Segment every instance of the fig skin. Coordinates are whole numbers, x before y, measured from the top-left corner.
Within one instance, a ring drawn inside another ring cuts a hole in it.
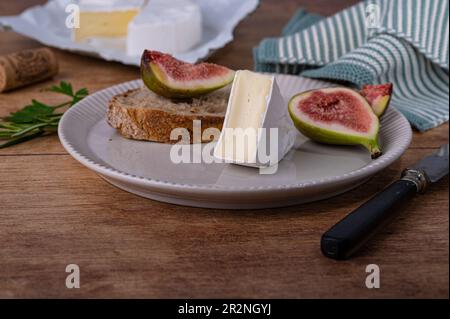
[[[369,133],[365,136],[349,134],[312,125],[306,121],[302,120],[295,112],[293,108],[297,107],[298,99],[304,95],[312,92],[313,91],[319,91],[324,89],[317,90],[309,90],[296,95],[291,98],[288,105],[288,110],[291,118],[296,128],[305,136],[316,142],[332,145],[362,145],[370,152],[372,160],[381,156],[382,154],[378,141],[379,130],[380,124],[377,116],[373,116],[374,125],[375,125],[374,133]],[[371,107],[367,101],[361,96],[361,100],[366,104],[368,112],[370,112],[374,115]],[[341,88],[345,90],[350,90],[347,88]],[[359,94],[358,92],[351,90],[351,91]]]
[[[372,105],[373,110],[375,114],[379,117],[381,117],[386,111],[390,103],[391,97],[391,95],[387,96],[384,96],[380,98],[379,99],[377,102]]]
[[[392,97],[393,85],[392,83],[384,83],[386,84],[374,85],[367,85],[363,86],[359,93],[366,98],[371,106],[374,112],[379,118],[385,113],[389,106]],[[367,97],[371,90],[377,90],[382,87],[386,92],[387,94],[378,96],[374,101],[370,101]]]
[[[140,68],[141,72],[141,76],[144,83],[150,90],[159,95],[174,100],[189,100],[203,96],[226,86],[232,82],[234,78],[234,71],[229,77],[225,78],[223,82],[210,86],[206,85],[200,86],[196,88],[177,88],[171,87],[164,82],[165,75],[158,65],[157,65],[150,60],[147,54],[147,49],[142,55]]]

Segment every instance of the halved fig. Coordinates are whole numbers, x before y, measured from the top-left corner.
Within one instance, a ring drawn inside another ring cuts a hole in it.
[[[360,94],[366,98],[371,106],[374,112],[378,117],[382,116],[388,107],[391,99],[393,87],[393,83],[386,83],[379,85],[366,85],[361,89]]]
[[[290,101],[288,106],[290,115],[297,129],[303,134],[313,140],[322,143],[338,145],[362,145],[370,151],[372,158],[377,158],[382,154],[378,143],[379,120],[372,110],[367,100],[354,90],[338,87],[340,88],[326,88],[304,92],[294,96]]]
[[[210,93],[227,85],[233,81],[235,72],[225,67],[210,63],[191,64],[176,59],[170,55],[155,51],[144,50],[141,60],[141,72],[142,78],[145,84],[150,90],[159,95],[175,100],[183,100],[195,98]]]

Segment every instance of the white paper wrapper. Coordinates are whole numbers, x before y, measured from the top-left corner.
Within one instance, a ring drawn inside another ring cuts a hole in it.
[[[126,39],[102,40],[93,41],[88,44],[84,43],[76,43],[71,40],[71,30],[65,26],[65,20],[68,15],[65,11],[66,5],[72,2],[68,0],[50,0],[47,4],[30,8],[17,16],[0,17],[0,25],[10,27],[16,32],[35,39],[46,45],[62,49],[78,52],[82,54],[97,56],[109,61],[115,61],[138,66],[140,62],[140,56],[127,56],[126,51]],[[217,50],[233,40],[233,30],[242,19],[255,10],[260,0],[190,0],[201,6],[203,23],[203,33],[201,43],[188,52],[173,55],[184,61],[193,63],[208,56],[211,51]]]

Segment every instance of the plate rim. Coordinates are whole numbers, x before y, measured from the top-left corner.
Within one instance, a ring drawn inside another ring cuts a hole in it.
[[[247,193],[282,190],[300,189],[310,187],[320,187],[329,184],[350,182],[356,179],[361,179],[365,177],[370,176],[382,170],[397,160],[408,148],[412,140],[412,130],[410,125],[406,118],[394,108],[389,108],[387,114],[394,113],[398,118],[402,125],[398,125],[407,128],[402,133],[401,143],[396,144],[393,153],[383,155],[379,158],[356,170],[344,174],[318,179],[309,180],[304,182],[298,183],[263,186],[237,186],[203,185],[184,183],[179,183],[146,177],[136,175],[121,171],[113,167],[104,165],[93,160],[78,150],[70,141],[70,136],[65,135],[65,126],[74,112],[80,109],[88,107],[91,99],[95,101],[96,95],[106,94],[111,96],[117,92],[123,92],[131,88],[136,88],[143,82],[139,79],[136,79],[111,86],[93,93],[67,110],[62,117],[58,129],[58,135],[61,143],[67,152],[76,160],[88,168],[99,174],[128,183],[135,184],[145,187],[153,187],[160,190],[183,191],[187,189],[193,192],[206,193],[212,194],[219,193]],[[298,76],[278,74],[276,76],[298,78]]]

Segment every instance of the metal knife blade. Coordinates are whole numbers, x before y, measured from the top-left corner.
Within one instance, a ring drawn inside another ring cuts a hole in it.
[[[431,155],[422,159],[413,166],[412,169],[419,170],[425,173],[429,180],[429,181],[433,183],[438,181],[445,176],[449,174],[449,143],[441,147],[438,151]]]

